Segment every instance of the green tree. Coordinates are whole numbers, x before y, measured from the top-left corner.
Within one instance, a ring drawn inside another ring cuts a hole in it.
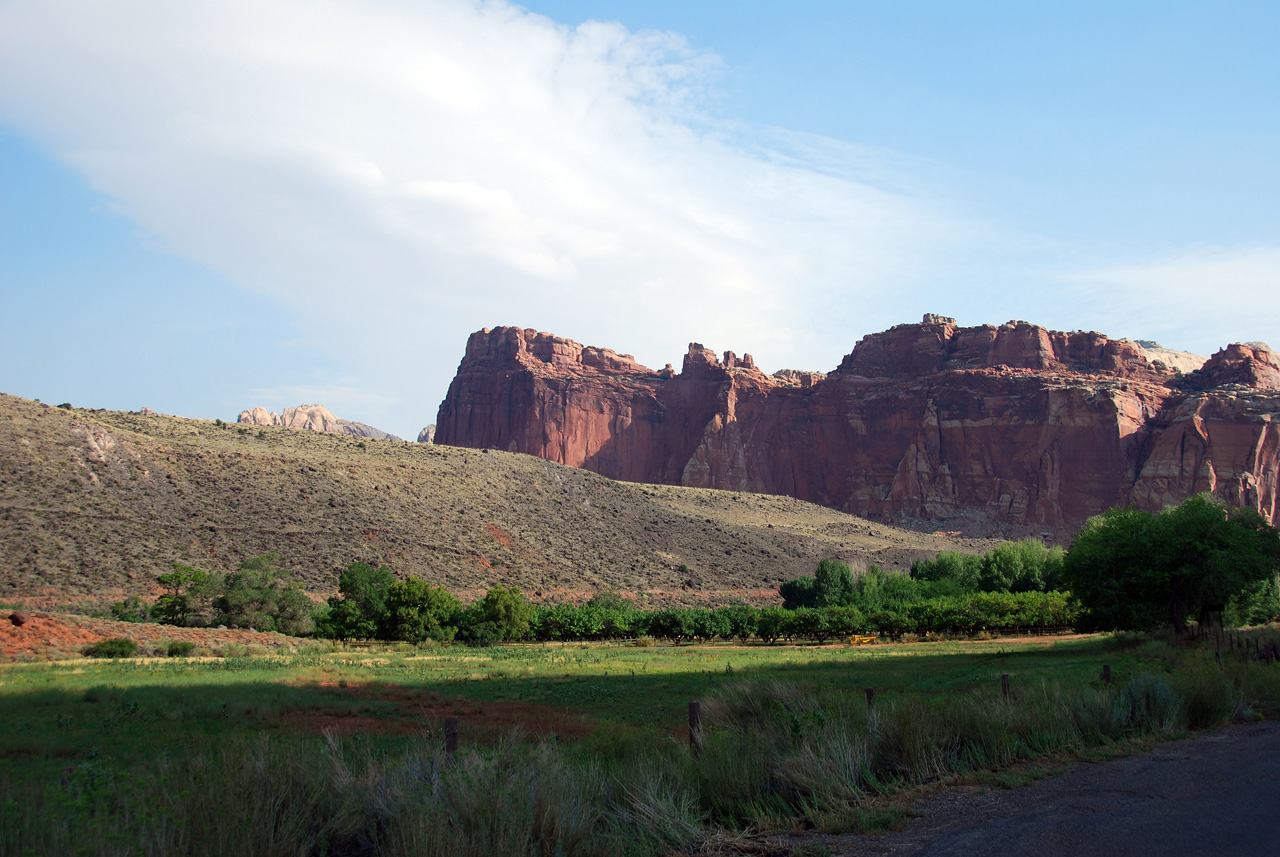
[[[495,629],[499,639],[509,641],[523,639],[529,635],[533,611],[519,588],[497,585],[488,591],[482,599],[467,610],[462,623],[464,629],[473,632],[482,625],[489,624]]]
[[[813,606],[821,608],[839,606],[847,603],[853,597],[855,585],[852,571],[848,565],[837,560],[828,558],[820,561],[815,577]]]
[[[1235,625],[1257,625],[1280,621],[1280,575],[1271,575],[1266,578],[1249,585],[1239,595],[1228,600],[1224,614],[1224,622],[1229,622]]]
[[[918,560],[911,566],[910,577],[925,582],[935,582],[954,581],[963,592],[978,592],[984,559],[980,556],[956,551],[942,551],[933,560]]]
[[[386,566],[378,568],[356,561],[341,572],[339,579],[339,594],[328,599],[328,610],[324,617],[316,622],[317,634],[336,639],[371,639],[378,636],[387,626],[387,601],[390,588],[396,578]]]
[[[873,564],[866,572],[859,576],[850,606],[855,606],[865,614],[869,615],[883,610],[900,611],[905,605],[922,600],[926,597],[922,590],[922,584],[907,574],[883,571],[877,564]]]
[[[830,607],[825,609],[827,628],[834,637],[848,637],[865,631],[868,624],[866,618],[856,607]]]
[[[295,636],[310,634],[314,629],[314,621],[315,605],[307,595],[303,586],[299,583],[286,580],[280,588],[273,619],[274,629],[278,632]]]
[[[634,609],[634,603],[631,599],[612,589],[602,589],[597,591],[587,603],[591,607],[608,610],[623,611]]]
[[[113,619],[126,622],[143,623],[151,621],[154,616],[159,622],[159,617],[155,615],[154,605],[149,605],[136,595],[131,595],[123,601],[111,604],[109,609]]]
[[[980,579],[980,590],[987,592],[1010,592],[1045,591],[1047,579],[1057,577],[1061,559],[1061,552],[1054,553],[1037,539],[1027,538],[1013,542],[1006,542],[998,546],[984,557]]]
[[[803,575],[802,576],[786,581],[780,585],[779,592],[783,600],[783,608],[791,610],[803,607],[812,607],[817,597],[817,581],[812,575]]]
[[[457,631],[456,618],[461,611],[461,601],[441,586],[434,586],[419,578],[410,575],[390,583],[387,588],[382,624],[377,633],[384,639],[419,642],[429,639],[445,642],[453,639]]]
[[[233,626],[277,631],[292,634],[307,634],[312,630],[311,604],[300,584],[292,581],[289,573],[277,567],[280,557],[279,553],[269,553],[243,561],[236,571],[227,575],[216,588],[221,591],[212,604],[224,623]]]
[[[756,633],[763,642],[772,645],[782,636],[789,613],[786,609],[773,606],[761,608],[757,616],[756,625]]]
[[[164,591],[157,598],[151,613],[160,623],[185,626],[193,616],[197,616],[207,610],[211,601],[210,587],[212,582],[211,575],[206,571],[174,563],[173,571],[160,575],[156,579]]]
[[[726,630],[725,636],[738,638],[743,644],[756,633],[758,621],[758,610],[746,604],[736,604],[715,609],[720,616]]]
[[[728,637],[732,633],[732,628],[725,615],[718,610],[706,608],[696,608],[689,611],[691,615],[691,627],[693,636],[703,642],[709,642],[718,637]]]
[[[1114,509],[1088,520],[1064,558],[1062,575],[1085,610],[1084,623],[1093,628],[1149,630],[1167,622],[1180,634],[1188,618],[1209,609],[1220,609],[1259,583],[1280,572],[1280,533],[1252,509],[1231,509],[1207,495],[1198,495],[1155,516],[1136,509]]]
[[[834,629],[827,608],[797,608],[791,615],[788,629],[793,636],[810,639],[821,644],[834,635]]]
[[[669,608],[651,613],[648,618],[647,627],[648,633],[655,637],[669,639],[677,646],[683,640],[692,637],[694,632],[692,614],[691,610],[680,608]]]

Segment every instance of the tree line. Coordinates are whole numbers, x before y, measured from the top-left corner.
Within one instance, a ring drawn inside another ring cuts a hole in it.
[[[272,552],[243,561],[234,572],[226,573],[203,570],[175,563],[172,571],[155,578],[163,591],[151,605],[135,596],[111,606],[113,618],[128,621],[153,621],[172,625],[225,626],[277,632],[297,636],[311,634],[314,629],[314,604],[303,588],[287,571],[277,567],[282,555]]]
[[[330,638],[485,643],[516,640],[561,641],[617,640],[650,637],[673,642],[758,639],[767,642],[808,640],[820,643],[851,635],[962,634],[1015,629],[1033,631],[1070,627],[1077,616],[1067,594],[1059,592],[940,592],[921,599],[911,579],[872,568],[851,584],[862,596],[856,603],[786,604],[782,607],[758,607],[746,604],[699,608],[680,607],[646,610],[616,592],[603,591],[584,604],[530,605],[517,587],[496,586],[475,604],[466,607],[448,590],[411,576],[398,578],[389,570],[355,562],[340,575],[339,592],[316,617],[316,634]],[[841,581],[853,582],[852,571],[842,563],[823,561],[816,578],[824,581],[833,574]]]
[[[958,635],[1012,631],[1035,632],[1071,628],[1095,630],[1150,630],[1169,623],[1178,631],[1190,620],[1220,613],[1228,624],[1254,624],[1280,618],[1280,533],[1254,510],[1232,509],[1204,494],[1157,514],[1117,508],[1088,520],[1068,551],[1029,539],[1001,544],[983,556],[944,551],[934,558],[916,561],[908,574],[886,572],[875,565],[859,574],[837,559],[822,560],[814,573],[781,584],[782,607],[735,604],[712,608],[641,609],[618,593],[601,592],[585,604],[531,605],[519,588],[497,585],[469,606],[444,588],[413,576],[398,577],[389,569],[355,562],[340,574],[338,592],[321,605],[314,605],[271,553],[245,561],[231,574],[218,574],[180,565],[157,579],[164,591],[151,606],[135,598],[112,607],[118,618],[201,625],[220,624],[345,640],[458,641],[481,645],[514,640],[577,641],[653,638],[675,642],[723,640],[808,640],[820,643],[847,636]]]

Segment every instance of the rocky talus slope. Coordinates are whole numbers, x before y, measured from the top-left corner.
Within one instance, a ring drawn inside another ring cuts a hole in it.
[[[397,440],[401,438],[366,424],[339,418],[322,405],[314,404],[305,404],[285,409],[279,415],[260,406],[241,411],[236,423],[257,426],[277,426],[286,428],[310,430],[358,437]]]
[[[882,521],[980,534],[1034,533],[1065,538],[1089,516],[1119,504],[1155,510],[1205,490],[1276,521],[1280,449],[1280,362],[1262,343],[1229,346],[1186,375],[1146,355],[1143,346],[1091,332],[1061,333],[1023,322],[965,328],[942,316],[926,316],[924,321],[864,337],[835,370],[827,374],[786,371],[766,376],[750,358],[691,345],[678,374],[670,365],[656,372],[623,355],[532,330],[504,327],[473,333],[437,419],[436,443],[523,452],[624,480],[785,495]]]
[[[267,550],[283,554],[283,564],[318,595],[334,591],[339,570],[354,560],[387,564],[396,572],[420,575],[466,596],[500,582],[519,585],[539,599],[586,597],[602,586],[646,594],[648,602],[775,598],[778,582],[812,570],[821,558],[834,555],[860,567],[872,562],[899,568],[942,549],[988,550],[993,543],[900,531],[789,498],[622,483],[529,456],[266,427],[240,426],[162,416],[56,408],[0,394],[0,602],[39,606],[104,603],[131,593],[155,593],[154,577],[178,562],[223,572]]]

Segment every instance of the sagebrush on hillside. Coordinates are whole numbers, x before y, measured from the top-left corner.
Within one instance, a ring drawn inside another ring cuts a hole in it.
[[[759,600],[772,597],[778,583],[810,569],[823,557],[834,556],[863,568],[872,562],[905,569],[915,559],[949,549],[983,551],[992,544],[896,530],[787,498],[627,484],[523,455],[340,436],[268,427],[252,431],[236,425],[152,415],[61,409],[0,394],[0,565],[6,569],[3,598],[115,601],[128,594],[155,593],[154,577],[172,571],[173,563],[230,573],[244,560],[276,551],[285,570],[314,593],[334,592],[339,572],[354,560],[421,577],[461,594],[483,592],[498,583],[517,585],[536,598],[610,588],[694,601],[724,594]]]

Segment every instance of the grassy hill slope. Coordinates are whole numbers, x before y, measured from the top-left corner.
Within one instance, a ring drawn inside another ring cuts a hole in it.
[[[262,429],[172,417],[57,408],[0,393],[0,601],[36,604],[90,604],[154,591],[154,577],[177,562],[227,571],[246,558],[272,550],[283,554],[283,564],[317,594],[333,591],[339,570],[354,560],[388,564],[397,572],[417,574],[465,595],[499,582],[518,584],[536,598],[578,597],[605,586],[644,594],[647,601],[769,597],[782,580],[812,571],[819,559],[834,555],[857,567],[874,562],[902,569],[914,558],[945,549],[987,550],[991,543],[893,529],[789,498],[615,482],[591,473],[518,454],[359,438],[269,427]]]

